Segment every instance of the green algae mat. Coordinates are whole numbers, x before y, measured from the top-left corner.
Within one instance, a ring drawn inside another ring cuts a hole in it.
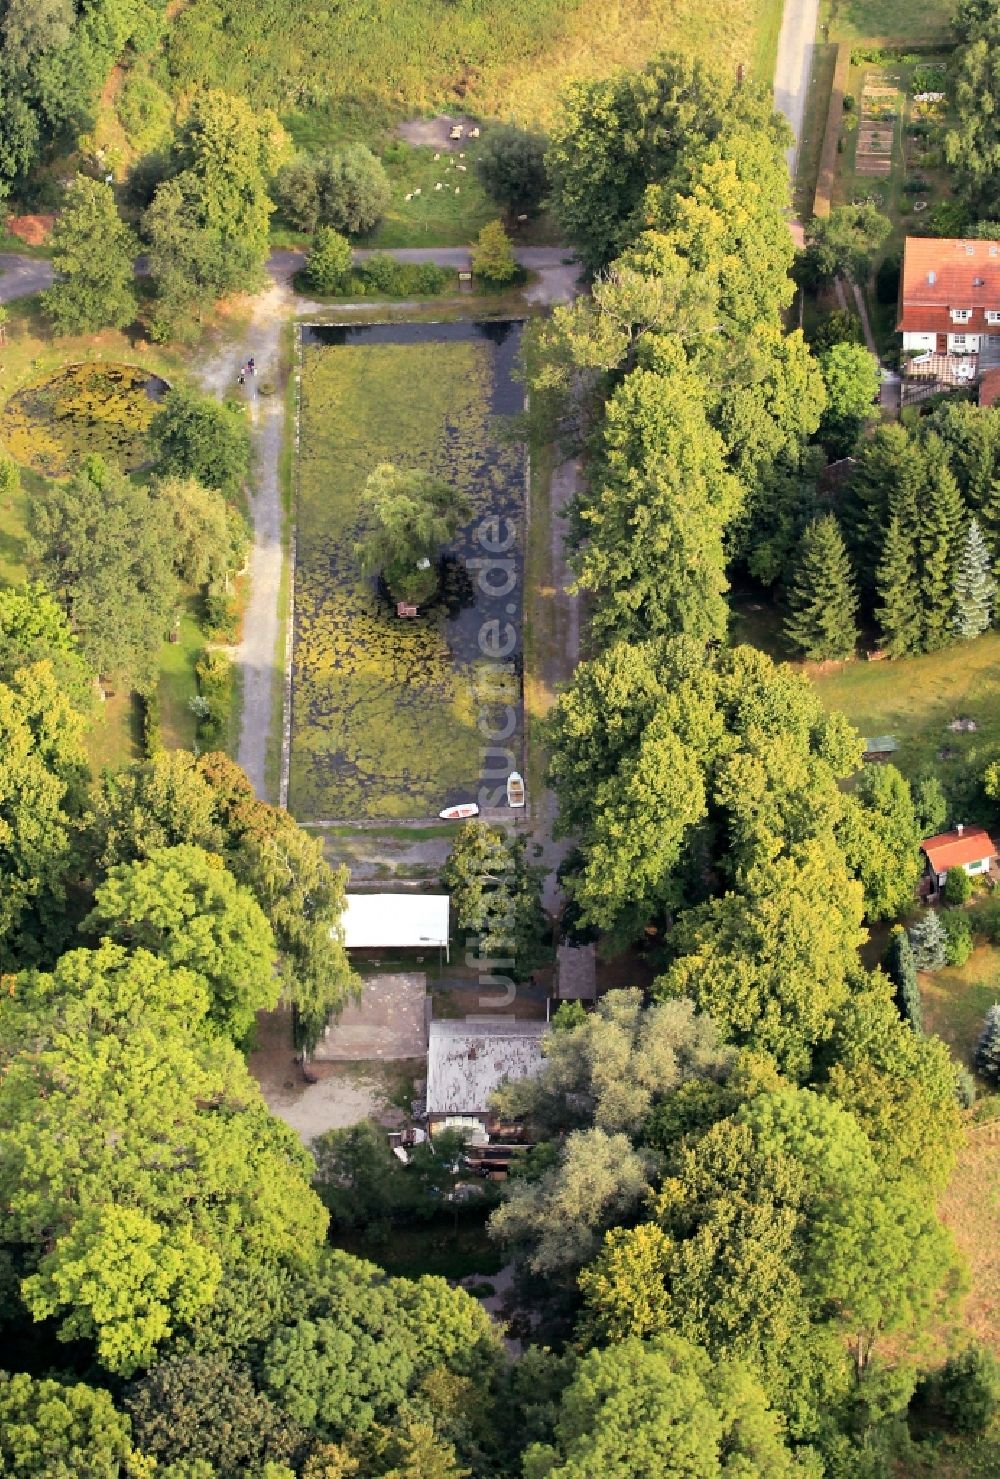
[[[303,328],[300,404],[289,806],[299,820],[426,819],[458,800],[498,801],[507,770],[522,765],[521,628],[526,465],[524,447],[504,434],[504,418],[520,409],[524,393],[512,378],[520,337],[519,323],[454,323]],[[440,600],[416,618],[400,619],[375,583],[362,575],[353,551],[361,532],[357,503],[369,472],[381,461],[429,471],[457,488],[472,514],[445,553]]]

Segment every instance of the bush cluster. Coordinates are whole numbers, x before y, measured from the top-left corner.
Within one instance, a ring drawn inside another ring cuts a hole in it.
[[[198,660],[195,667],[199,693],[192,706],[198,718],[197,730],[199,743],[205,749],[214,748],[222,742],[228,724],[233,694],[233,665],[223,652],[206,650]]]

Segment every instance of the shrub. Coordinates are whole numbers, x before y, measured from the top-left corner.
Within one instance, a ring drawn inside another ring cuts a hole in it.
[[[359,265],[359,272],[372,289],[390,295],[399,295],[402,287],[402,277],[401,264],[397,263],[394,258],[384,253],[377,253]]]
[[[946,963],[947,947],[947,939],[944,927],[938,914],[932,910],[926,910],[909,932],[909,937],[917,970],[933,971],[941,968]]]
[[[963,1433],[981,1433],[989,1425],[1000,1404],[1000,1364],[990,1350],[978,1343],[973,1343],[960,1353],[949,1358],[939,1375],[936,1384],[937,1401],[944,1416],[954,1428]]]
[[[320,226],[314,234],[311,247],[306,259],[305,272],[307,283],[313,291],[323,294],[332,294],[341,291],[351,271],[352,255],[350,244],[344,236],[328,226]]]
[[[944,902],[950,906],[959,906],[968,901],[972,892],[972,880],[963,868],[953,868],[948,870],[943,892]]]
[[[976,1102],[977,1092],[975,1080],[972,1074],[964,1064],[955,1066],[955,1093],[957,1102],[960,1108],[964,1110],[970,1109]]]
[[[1000,943],[1000,898],[992,898],[976,910],[976,928],[982,934],[992,943]]]
[[[233,689],[233,665],[223,652],[206,650],[196,662],[195,671],[200,693],[190,706],[198,719],[197,729],[199,742],[206,748],[214,746],[222,740],[228,724],[231,709]]]
[[[154,691],[140,696],[142,728],[142,748],[145,759],[152,759],[163,750],[161,735],[159,699],[157,693]]]
[[[988,1011],[978,1041],[975,1056],[975,1067],[980,1074],[995,1086],[1000,1086],[1000,1004],[994,1004]]]
[[[351,144],[340,150],[327,152],[314,157],[299,155],[280,171],[275,182],[275,197],[285,216],[302,230],[313,231],[319,226],[328,226],[352,235],[372,229],[382,217],[391,197],[391,186],[381,161],[363,144]]]
[[[968,915],[962,909],[951,909],[942,914],[942,922],[946,938],[945,951],[946,963],[951,966],[961,966],[965,964],[972,952],[973,946],[972,930]]]
[[[227,643],[234,643],[238,635],[239,617],[238,601],[234,592],[228,592],[221,588],[210,588],[204,596],[204,618],[208,635],[214,640]]]

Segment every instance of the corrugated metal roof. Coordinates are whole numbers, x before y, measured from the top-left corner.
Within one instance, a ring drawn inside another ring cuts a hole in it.
[[[537,1073],[543,1061],[542,1041],[550,1029],[547,1023],[535,1020],[523,1021],[499,1016],[432,1021],[429,1035],[426,1105],[428,1115],[451,1114],[483,1114],[487,1112],[489,1097],[505,1078],[525,1078]]]

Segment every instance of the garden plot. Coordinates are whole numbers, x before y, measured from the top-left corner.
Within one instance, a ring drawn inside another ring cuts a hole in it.
[[[506,763],[487,749],[497,745],[521,766],[523,722],[520,671],[525,468],[524,448],[501,436],[495,418],[520,411],[524,394],[512,379],[520,337],[519,324],[450,323],[303,329],[289,791],[289,808],[300,820],[428,819],[453,801],[477,798],[481,784]],[[448,550],[440,600],[415,619],[400,619],[373,582],[362,576],[354,550],[361,532],[357,504],[369,472],[381,462],[425,470],[450,483],[467,501],[473,513]],[[509,520],[516,539],[500,557],[485,553],[478,533],[487,515]],[[514,644],[505,662],[482,653],[481,632],[490,620],[513,632]],[[477,727],[483,711],[498,715],[509,702],[513,732],[489,739]],[[508,562],[494,578],[479,562],[493,558]],[[482,577],[497,580],[496,594],[484,590]]]
[[[886,177],[891,173],[897,119],[899,115],[902,96],[897,86],[882,73],[867,73],[862,92],[856,156],[856,169],[859,176]]]

